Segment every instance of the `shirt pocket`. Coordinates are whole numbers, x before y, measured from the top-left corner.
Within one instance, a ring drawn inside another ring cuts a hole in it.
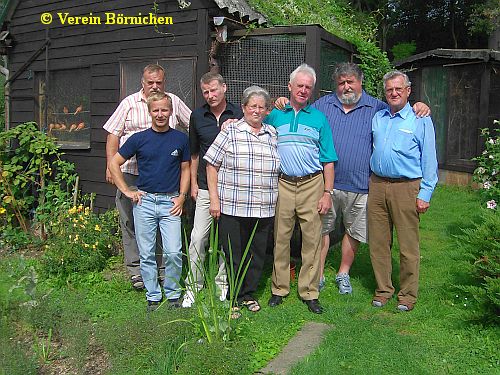
[[[413,150],[417,145],[413,131],[408,129],[398,129],[395,139],[393,143],[393,150],[400,153],[407,153]]]

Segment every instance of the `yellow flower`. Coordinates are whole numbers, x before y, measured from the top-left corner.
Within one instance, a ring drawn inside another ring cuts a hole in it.
[[[77,212],[77,208],[78,207],[74,206],[68,210],[68,213],[71,214],[75,214]]]
[[[90,245],[86,243],[84,245],[85,248],[88,248]]]
[[[6,210],[4,207],[0,207],[0,215],[5,214]]]
[[[96,248],[96,245],[94,245],[96,244],[92,245],[92,247],[95,251]]]
[[[97,224],[95,226],[95,231],[96,231],[100,232],[101,230],[100,226]]]

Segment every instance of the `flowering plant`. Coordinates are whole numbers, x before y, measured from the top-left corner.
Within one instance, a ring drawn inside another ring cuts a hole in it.
[[[101,214],[96,214],[87,206],[81,204],[67,209],[61,209],[49,224],[50,235],[45,245],[45,252],[42,262],[45,275],[50,275],[65,279],[75,273],[82,273],[100,271],[105,268],[107,261],[115,252],[119,246],[118,221],[116,210],[110,210]]]
[[[478,165],[473,174],[473,180],[480,185],[480,192],[486,203],[486,208],[496,210],[499,203],[500,205],[500,185],[499,181],[500,167],[500,121],[496,120],[494,121],[495,127],[493,130],[486,128],[481,130],[481,134],[485,139],[485,148],[480,156],[473,158],[473,160],[477,161]]]

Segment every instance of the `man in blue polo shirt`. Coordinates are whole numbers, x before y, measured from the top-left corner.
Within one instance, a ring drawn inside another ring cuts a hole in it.
[[[179,298],[181,293],[180,280],[182,268],[181,217],[183,205],[189,188],[189,165],[190,155],[187,135],[169,127],[169,119],[172,112],[172,99],[166,94],[161,92],[150,95],[147,100],[148,109],[152,119],[152,128],[136,133],[129,138],[113,157],[109,166],[114,181],[118,189],[133,202],[133,216],[140,257],[140,271],[146,289],[147,309],[152,312],[157,309],[162,299],[162,293],[157,276],[158,272],[155,255],[156,241],[156,234],[159,227],[161,233],[165,266],[165,277],[163,288],[170,305],[179,308]],[[119,167],[135,155],[137,159],[139,173],[137,183],[138,190],[130,190]]]
[[[268,304],[272,307],[279,305],[290,292],[290,240],[295,224],[295,219],[299,219],[302,232],[302,264],[298,279],[298,294],[311,312],[319,314],[324,312],[318,300],[319,292],[319,274],[321,243],[321,214],[325,214],[330,208],[332,203],[330,193],[333,188],[334,172],[333,162],[337,159],[327,118],[319,111],[308,105],[316,80],[315,69],[304,63],[291,73],[288,87],[290,92],[290,104],[282,111],[274,109],[264,121],[277,129],[278,137],[278,151],[280,156],[281,170],[278,186],[278,198],[275,221],[275,243],[272,279],[272,295]]]
[[[335,164],[335,174],[332,209],[323,218],[323,242],[321,256],[321,267],[320,290],[325,286],[324,266],[330,243],[329,234],[341,220],[345,228],[345,233],[342,239],[341,250],[341,261],[336,278],[337,285],[341,294],[353,293],[349,273],[359,246],[360,242],[366,243],[368,236],[367,216],[366,212],[370,171],[369,162],[372,151],[372,142],[371,123],[374,116],[377,111],[387,108],[387,104],[368,95],[362,88],[363,74],[359,66],[353,63],[341,63],[336,66],[333,76],[336,87],[336,92],[324,96],[316,101],[312,106],[324,113],[328,120],[338,156],[338,160]],[[414,109],[418,116],[427,116],[431,110],[423,103],[415,103]]]

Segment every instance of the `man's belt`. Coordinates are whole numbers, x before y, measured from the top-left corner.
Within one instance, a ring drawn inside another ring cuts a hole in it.
[[[279,174],[279,178],[289,182],[297,183],[306,181],[322,173],[322,171],[316,171],[316,172],[302,176],[289,176],[282,173]]]
[[[421,179],[419,178],[405,178],[407,177],[395,178],[385,177],[374,174],[376,177],[382,180],[393,183],[402,182],[409,182]]]

